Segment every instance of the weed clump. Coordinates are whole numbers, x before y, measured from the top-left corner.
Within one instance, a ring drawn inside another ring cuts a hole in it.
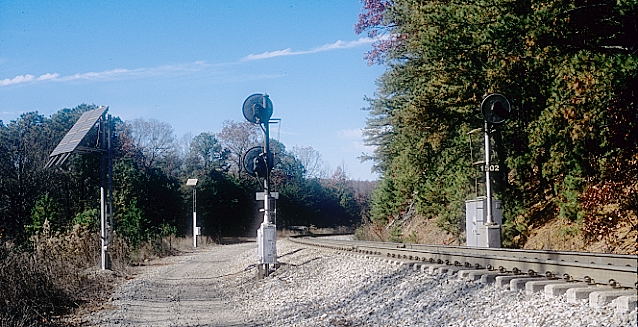
[[[70,231],[62,233],[51,233],[46,226],[38,233],[33,236],[28,244],[17,246],[8,242],[0,242],[0,326],[56,326],[55,318],[72,310],[82,304],[106,298],[114,285],[118,274],[113,272],[104,273],[99,270],[99,235],[77,224]],[[126,266],[126,258],[120,255],[128,252],[124,242],[116,241],[113,246],[115,255],[113,260],[115,271]]]

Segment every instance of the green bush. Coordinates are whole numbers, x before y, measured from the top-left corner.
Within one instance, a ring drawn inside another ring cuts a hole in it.
[[[31,211],[31,222],[29,225],[25,225],[25,230],[31,235],[41,231],[46,224],[48,224],[50,229],[57,231],[62,229],[64,226],[61,217],[59,206],[54,199],[50,197],[48,193],[47,193],[39,197]]]
[[[75,215],[72,221],[73,225],[79,225],[84,227],[91,231],[95,231],[99,230],[100,226],[100,212],[96,209],[87,209],[82,211]]]
[[[116,232],[127,240],[134,248],[139,246],[147,237],[147,231],[142,228],[145,219],[142,210],[137,206],[137,202],[135,200],[131,200],[126,206],[122,206],[118,208],[117,222]]]

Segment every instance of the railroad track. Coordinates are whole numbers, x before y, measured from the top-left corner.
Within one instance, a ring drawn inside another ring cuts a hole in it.
[[[289,239],[296,243],[385,258],[401,260],[405,263],[410,263],[443,271],[462,271],[464,276],[488,276],[484,278],[493,280],[499,276],[542,277],[550,280],[591,285],[605,285],[614,289],[638,289],[638,256],[612,254],[534,250],[480,248],[461,246],[429,245],[382,242],[337,240],[320,237],[298,237]]]

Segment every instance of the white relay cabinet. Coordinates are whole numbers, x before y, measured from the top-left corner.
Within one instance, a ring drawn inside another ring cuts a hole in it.
[[[500,200],[492,199],[492,213],[494,225],[486,225],[487,207],[487,197],[479,197],[475,199],[465,201],[466,211],[466,246],[478,247],[501,248],[501,243],[500,234],[502,221],[503,217],[502,212],[502,204]]]
[[[273,224],[269,224],[263,223],[257,232],[258,254],[259,262],[262,264],[275,264],[277,259],[276,240],[276,226]]]

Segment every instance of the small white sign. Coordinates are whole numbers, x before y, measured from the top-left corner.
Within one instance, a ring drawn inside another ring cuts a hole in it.
[[[197,226],[199,227],[196,227],[196,235],[201,235],[201,227]]]
[[[256,200],[261,201],[263,201],[265,197],[265,192],[256,192]],[[270,192],[270,197],[276,199],[280,198],[279,197],[279,193],[277,192]]]

